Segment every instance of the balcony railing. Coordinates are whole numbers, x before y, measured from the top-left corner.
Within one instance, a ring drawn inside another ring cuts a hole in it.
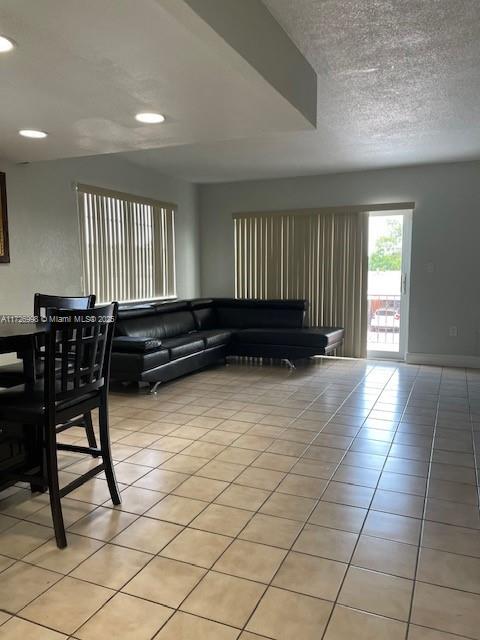
[[[368,322],[367,349],[370,351],[380,351],[399,352],[400,310],[400,295],[384,294],[372,294],[368,293]]]

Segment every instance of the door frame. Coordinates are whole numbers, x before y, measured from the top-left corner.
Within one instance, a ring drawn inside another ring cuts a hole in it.
[[[406,210],[396,210],[374,211],[368,213],[369,217],[384,217],[398,215],[403,215],[402,244],[401,285],[400,310],[399,352],[392,352],[381,350],[368,350],[368,342],[367,345],[367,358],[372,359],[379,359],[405,361],[406,354],[408,350],[409,312],[410,293],[411,249],[413,209]]]

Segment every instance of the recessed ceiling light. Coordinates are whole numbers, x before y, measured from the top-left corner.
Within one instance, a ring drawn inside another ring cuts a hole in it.
[[[46,132],[39,130],[28,129],[24,129],[19,131],[20,135],[25,137],[38,139],[42,138],[46,138],[48,134]]]
[[[15,46],[15,42],[5,36],[1,35],[0,36],[0,53],[11,51]]]
[[[150,124],[156,124],[164,122],[165,118],[162,114],[158,113],[150,112],[140,113],[136,114],[135,119],[140,122]]]

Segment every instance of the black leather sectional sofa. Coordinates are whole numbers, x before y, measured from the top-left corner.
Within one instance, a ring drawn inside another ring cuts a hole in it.
[[[111,376],[114,380],[156,383],[169,380],[204,367],[230,355],[286,359],[292,361],[317,355],[330,355],[343,341],[344,329],[336,327],[305,328],[307,301],[300,300],[194,299],[190,300],[161,303],[148,303],[120,308],[112,351]]]

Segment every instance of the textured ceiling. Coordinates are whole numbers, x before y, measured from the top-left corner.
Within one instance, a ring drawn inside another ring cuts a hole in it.
[[[279,134],[239,141],[191,145],[141,155],[131,154],[131,160],[199,181],[230,180],[307,174],[480,158],[480,0],[262,0],[318,73],[318,106],[317,131]]]
[[[171,9],[207,0],[144,0],[135,3],[130,0],[0,0],[0,31],[16,39],[19,48],[0,59],[0,157],[21,161],[122,151],[130,161],[199,182],[303,175],[480,158],[480,0],[264,0],[264,4],[317,72],[317,129],[309,129],[301,112],[239,53],[248,43],[260,56],[263,47],[266,65],[276,62],[275,71],[292,72],[287,59],[276,56],[270,21],[246,20],[253,27],[234,51],[223,36],[204,22],[198,32],[187,27]],[[157,128],[137,125],[132,116],[137,110],[160,110],[168,116],[165,124]],[[44,128],[51,134],[44,142],[19,139],[18,128]],[[226,0],[209,0],[208,7],[225,12]],[[247,15],[256,0],[238,0]],[[241,25],[236,21],[236,35],[241,34]]]
[[[402,141],[420,136],[441,134],[447,130],[465,130],[471,128],[478,136],[480,128],[480,0],[294,0],[263,0],[265,4],[308,59],[319,75],[318,113],[323,122],[340,133],[371,139]]]

